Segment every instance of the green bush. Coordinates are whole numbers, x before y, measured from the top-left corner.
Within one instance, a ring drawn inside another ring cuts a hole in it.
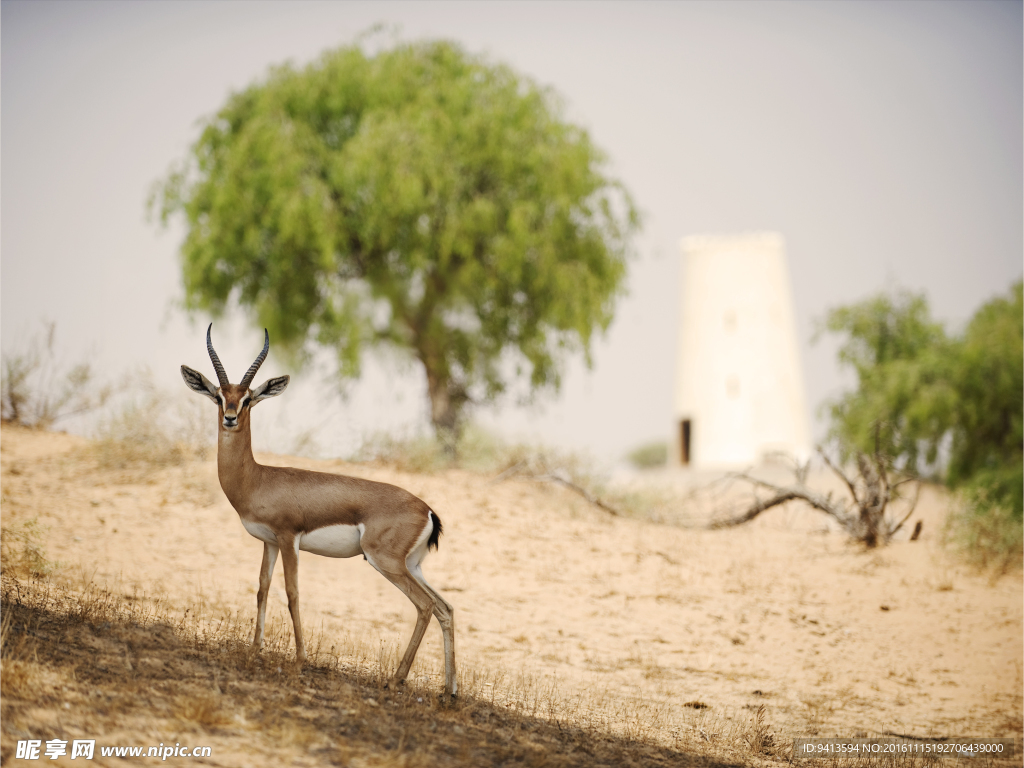
[[[931,318],[924,296],[908,294],[880,295],[857,304],[833,309],[826,318],[824,330],[846,336],[838,354],[841,363],[855,370],[858,387],[825,406],[832,419],[832,435],[848,455],[880,453],[908,472],[934,476],[961,495],[952,530],[975,560],[998,559],[1019,550],[1024,504],[1024,283],[1017,281],[1005,296],[996,297],[979,308],[962,334],[950,335]]]
[[[1019,512],[1011,507],[992,502],[983,488],[973,488],[958,495],[955,504],[946,522],[944,537],[947,546],[960,551],[968,561],[982,568],[991,568],[999,574],[1024,563],[1024,528],[1021,524]]]
[[[639,469],[645,469],[663,466],[667,464],[668,456],[668,446],[666,442],[662,441],[648,443],[638,447],[631,451],[627,456],[628,461],[635,467]]]

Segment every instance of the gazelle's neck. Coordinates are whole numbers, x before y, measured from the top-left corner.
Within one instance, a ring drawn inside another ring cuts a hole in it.
[[[218,432],[218,475],[221,486],[232,505],[240,512],[249,489],[253,488],[253,482],[260,466],[255,462],[251,446],[251,432],[247,422],[235,430],[228,431],[221,426]]]

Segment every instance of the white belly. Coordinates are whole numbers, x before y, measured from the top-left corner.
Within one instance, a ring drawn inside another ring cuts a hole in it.
[[[243,520],[241,520],[243,526],[250,535],[266,543],[277,545],[276,535],[270,527],[261,523]]]
[[[301,534],[299,545],[300,550],[323,556],[342,558],[352,557],[363,553],[360,542],[363,530],[363,525],[349,525],[340,524],[324,527]]]

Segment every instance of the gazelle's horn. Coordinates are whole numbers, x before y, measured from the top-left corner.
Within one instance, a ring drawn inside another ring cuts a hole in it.
[[[221,387],[222,388],[229,387],[229,381],[224,368],[219,358],[212,345],[211,336],[212,322],[207,330],[207,348]]]
[[[240,387],[247,388],[252,381],[258,370],[266,358],[269,350],[269,333],[265,327],[265,343],[261,352],[257,357],[246,373],[239,384]]]

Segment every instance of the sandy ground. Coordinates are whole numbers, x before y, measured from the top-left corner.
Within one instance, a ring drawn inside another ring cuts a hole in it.
[[[823,532],[820,517],[791,507],[771,513],[744,527],[716,532],[691,530],[610,516],[563,489],[518,479],[492,483],[488,477],[463,471],[413,476],[371,466],[262,455],[259,461],[352,474],[403,486],[429,502],[446,526],[440,549],[425,562],[425,576],[455,605],[459,670],[557,675],[564,690],[589,689],[615,697],[659,702],[682,717],[698,701],[722,718],[750,720],[751,711],[764,704],[769,722],[787,736],[894,733],[921,736],[1020,736],[1022,708],[1022,581],[1020,571],[993,581],[958,564],[937,543],[946,502],[941,492],[927,491],[914,518],[925,520],[923,537],[869,553],[849,544],[840,533]],[[45,530],[45,553],[65,571],[129,592],[135,590],[181,603],[199,599],[252,614],[262,545],[247,534],[218,487],[214,460],[117,477],[96,471],[87,442],[70,436],[5,428],[2,435],[3,523],[6,528],[36,517]],[[406,598],[360,559],[334,560],[301,553],[301,598],[307,637],[322,626],[326,642],[347,635],[405,647],[415,614]],[[417,659],[413,674],[437,676],[442,666],[440,631],[433,623]],[[271,590],[270,619],[283,623],[288,615],[280,564]]]

